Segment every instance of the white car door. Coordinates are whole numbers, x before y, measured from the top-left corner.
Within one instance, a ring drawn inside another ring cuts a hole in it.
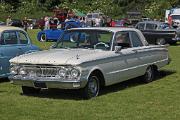
[[[116,53],[114,50],[114,56],[112,60],[113,64],[113,68],[111,73],[114,77],[114,79],[113,83],[108,83],[111,84],[119,82],[132,78],[137,75],[135,73],[138,60],[136,53],[132,47],[130,40],[130,33],[128,30],[127,32],[123,31],[124,32],[120,32],[116,33],[114,43],[113,43],[114,45],[112,46],[121,46],[122,48],[122,50]],[[122,38],[124,39],[124,42],[120,43],[116,42],[119,41],[123,41],[123,40],[118,40],[120,35],[124,36]]]

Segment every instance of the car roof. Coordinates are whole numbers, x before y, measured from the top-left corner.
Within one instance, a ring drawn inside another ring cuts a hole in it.
[[[157,21],[142,21],[144,22],[139,22],[136,24],[142,23],[146,23],[155,24],[160,25],[158,24],[163,24],[163,22]]]
[[[104,30],[113,32],[124,31],[132,31],[130,30],[135,31],[140,31],[134,28],[130,28],[120,27],[87,27],[85,28],[71,28],[71,30]]]
[[[24,31],[22,28],[10,26],[0,26],[0,32],[2,32],[8,30],[19,30]]]

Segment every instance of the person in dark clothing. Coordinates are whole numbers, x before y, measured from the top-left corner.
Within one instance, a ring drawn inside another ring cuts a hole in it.
[[[28,22],[27,17],[24,17],[24,19],[22,23],[23,23],[24,30],[27,31],[28,26]]]

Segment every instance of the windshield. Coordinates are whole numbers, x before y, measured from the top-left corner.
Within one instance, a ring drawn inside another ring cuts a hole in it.
[[[180,15],[172,15],[172,19],[180,19]]]
[[[89,14],[88,13],[87,18],[99,18],[99,14],[97,13],[91,13],[93,14]]]
[[[68,30],[64,32],[64,33],[55,45],[54,48],[78,48],[89,49],[87,48],[93,49],[97,49],[110,50],[111,42],[113,34],[113,32],[106,31],[100,30]]]

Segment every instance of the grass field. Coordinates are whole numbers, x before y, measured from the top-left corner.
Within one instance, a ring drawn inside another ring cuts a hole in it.
[[[6,80],[1,80],[0,85],[0,120],[179,120],[180,118],[180,44],[169,47],[170,55],[173,61],[167,66],[162,69],[156,80],[148,84],[144,84],[137,79],[133,79],[122,83],[107,87],[102,90],[101,95],[97,97],[90,100],[85,100],[81,99],[78,91],[72,91],[56,90],[44,91],[39,95],[30,96],[26,96],[21,94],[22,92],[20,86],[16,86],[11,84]],[[51,43],[40,43],[36,41],[36,37],[35,33],[38,31],[29,31],[34,43],[44,49],[47,49]]]

